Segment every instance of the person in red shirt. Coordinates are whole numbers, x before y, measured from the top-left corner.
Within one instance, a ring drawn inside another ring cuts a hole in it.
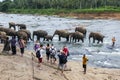
[[[63,46],[63,51],[66,56],[70,55],[69,54],[69,51],[67,47],[65,46]]]

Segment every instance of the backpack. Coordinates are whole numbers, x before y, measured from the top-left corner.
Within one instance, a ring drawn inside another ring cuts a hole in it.
[[[64,55],[62,55],[61,61],[64,65],[67,61],[67,57]]]
[[[36,57],[39,58],[41,57],[40,51],[39,49],[36,53]]]

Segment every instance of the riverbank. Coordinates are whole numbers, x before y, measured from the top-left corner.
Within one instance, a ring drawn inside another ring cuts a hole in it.
[[[62,13],[58,15],[62,17],[68,16],[66,17],[71,17],[79,19],[115,19],[119,20],[120,18],[120,13],[86,13],[74,14],[76,13],[65,14]]]
[[[62,17],[68,17],[80,19],[120,19],[120,12],[118,7],[118,9],[110,8],[111,9],[107,8],[100,8],[96,9],[13,9],[9,10],[9,13],[22,14],[26,14],[41,15],[56,15]]]
[[[62,73],[61,75],[61,71],[57,70],[57,64],[53,65],[50,65],[52,64],[46,62],[45,57],[43,57],[44,61],[43,59],[42,70],[39,70],[38,66],[37,68],[37,62],[35,56],[32,63],[32,59],[31,52],[33,51],[29,51],[25,50],[25,52],[24,57],[21,57],[20,54],[19,49],[17,49],[17,55],[11,56],[13,55],[0,55],[0,80],[33,80],[33,77],[34,76],[35,79],[34,80],[119,80],[120,78],[120,69],[114,69],[100,68],[96,68],[88,66],[87,70],[87,74],[83,74],[82,64],[80,62],[72,61],[68,61],[68,65],[67,63],[69,69],[72,69],[67,71],[64,71],[63,75]],[[0,50],[2,50],[3,46],[3,45],[0,44]],[[33,75],[33,71],[34,71],[34,75]]]

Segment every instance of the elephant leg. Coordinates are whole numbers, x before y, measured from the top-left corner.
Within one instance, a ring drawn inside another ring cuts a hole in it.
[[[93,39],[93,43],[95,43],[95,39]]]
[[[98,40],[97,44],[99,44],[100,41]]]
[[[83,41],[85,40],[81,39],[82,42],[85,42]]]
[[[69,37],[67,37],[66,40],[69,41]]]
[[[76,40],[75,38],[75,42],[76,44]]]
[[[37,35],[37,40],[39,40],[40,39]]]
[[[61,41],[61,37],[59,35],[59,41]]]

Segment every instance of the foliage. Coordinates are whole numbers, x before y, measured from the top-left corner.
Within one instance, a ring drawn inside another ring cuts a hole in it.
[[[85,13],[88,12],[100,12],[109,11],[107,12],[112,11],[119,12],[120,2],[120,0],[11,0],[13,1],[9,0],[5,0],[2,2],[0,2],[0,11],[12,11],[16,13],[18,12],[19,13],[29,13],[34,14],[32,13],[47,14],[58,14],[59,12],[63,13],[62,12],[66,13],[71,12],[71,11],[76,13],[85,12]]]

